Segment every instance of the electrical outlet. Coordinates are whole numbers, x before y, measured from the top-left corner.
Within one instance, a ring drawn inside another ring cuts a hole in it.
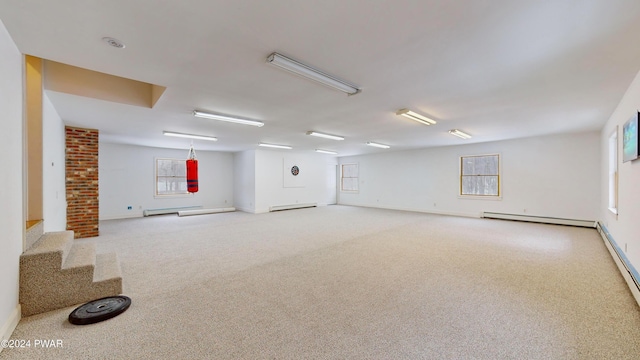
[[[523,212],[526,213],[527,211],[526,207],[524,210],[523,208]]]
[[[132,206],[128,206],[127,209],[128,210],[132,210]]]

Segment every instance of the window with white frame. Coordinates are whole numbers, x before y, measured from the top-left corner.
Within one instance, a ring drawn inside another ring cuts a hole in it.
[[[483,196],[496,198],[500,196],[500,167],[498,154],[492,154],[488,155],[468,156],[460,156],[460,196]]]
[[[618,160],[617,151],[618,147],[617,126],[615,130],[609,137],[608,156],[608,169],[609,167],[608,176],[608,209],[615,214],[617,214],[617,180],[618,176],[617,171],[617,164]]]
[[[156,161],[156,195],[162,196],[165,195],[177,195],[188,194],[186,176],[186,161],[183,159],[162,159],[158,158]]]
[[[356,192],[360,189],[358,187],[359,179],[359,173],[358,164],[343,164],[341,170],[341,191],[347,191]]]

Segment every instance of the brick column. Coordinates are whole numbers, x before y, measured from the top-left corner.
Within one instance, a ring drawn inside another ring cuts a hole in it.
[[[67,211],[67,230],[73,230],[76,238],[94,237],[99,235],[99,204],[98,165],[98,146],[99,134],[98,130],[66,127],[66,189]]]

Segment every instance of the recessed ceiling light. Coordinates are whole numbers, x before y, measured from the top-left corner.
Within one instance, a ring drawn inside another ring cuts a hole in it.
[[[292,149],[292,147],[291,146],[274,144],[263,143],[259,143],[259,146],[264,147],[274,148],[283,149]]]
[[[319,153],[329,154],[334,155],[338,154],[337,152],[333,151],[326,150],[320,149],[316,149],[315,151]]]
[[[166,131],[163,131],[163,134],[166,136],[178,137],[202,140],[213,141],[217,141],[218,139],[214,137],[210,136],[201,135],[189,134]]]
[[[408,109],[401,109],[396,112],[396,115],[400,115],[421,123],[427,125],[432,125],[436,124],[436,121],[414,112]]]
[[[454,130],[449,130],[449,133],[460,138],[464,139],[468,139],[472,137],[472,136],[464,132],[457,129],[452,129]]]
[[[388,145],[372,142],[367,142],[366,144],[369,146],[381,148],[386,149],[390,148],[390,146]]]
[[[120,41],[114,38],[108,37],[103,37],[102,40],[104,41],[108,44],[113,47],[122,49],[126,47],[126,45]]]
[[[308,131],[306,134],[308,135],[325,138],[335,140],[344,140],[344,137],[340,136],[327,134],[313,131]]]

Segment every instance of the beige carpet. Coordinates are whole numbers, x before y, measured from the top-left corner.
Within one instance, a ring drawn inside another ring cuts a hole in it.
[[[6,349],[0,354],[0,359],[636,359],[640,358],[640,311],[595,229],[464,218],[341,206],[332,206],[257,215],[238,212],[188,217],[166,216],[101,222],[101,237],[81,241],[96,242],[99,252],[116,251],[121,261],[125,293],[134,300],[130,310],[113,319],[89,326],[73,326],[65,320],[73,307],[22,319],[12,338],[32,340],[32,348]],[[62,349],[35,349],[34,339],[62,339]]]

